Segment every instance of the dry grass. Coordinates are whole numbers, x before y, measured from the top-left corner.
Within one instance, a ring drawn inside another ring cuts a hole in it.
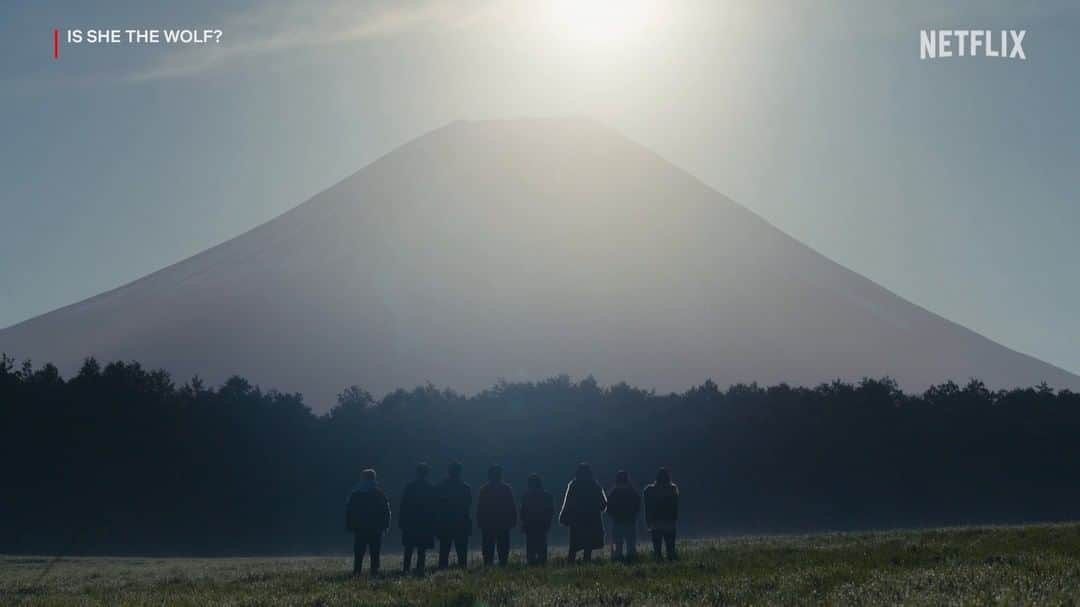
[[[393,573],[374,581],[349,576],[350,558],[341,557],[200,559],[78,558],[63,560],[42,576],[49,558],[0,556],[0,604],[27,605],[392,605],[499,606],[522,605],[711,605],[740,604],[937,605],[1068,605],[1080,603],[1080,524],[1067,524],[789,537],[759,537],[683,542],[683,558],[677,563],[654,563],[647,559],[632,565],[604,561],[568,567],[560,558],[544,568],[525,568],[517,555],[508,569],[439,572],[421,579]],[[392,554],[383,568],[395,572],[400,561]]]

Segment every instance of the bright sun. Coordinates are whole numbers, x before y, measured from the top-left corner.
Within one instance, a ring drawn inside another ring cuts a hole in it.
[[[561,30],[575,43],[593,46],[605,46],[617,44],[644,32],[657,16],[657,0],[556,0],[551,4],[555,26]]]

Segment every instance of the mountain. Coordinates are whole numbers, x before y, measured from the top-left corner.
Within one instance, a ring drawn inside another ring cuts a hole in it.
[[[341,389],[355,383],[377,393],[427,382],[471,392],[499,380],[540,379],[560,372],[677,391],[710,378],[720,384],[751,381],[814,384],[823,381],[889,375],[910,390],[922,390],[931,383],[979,377],[995,388],[1046,382],[1059,388],[1080,388],[1080,377],[1004,347],[913,304],[825,258],[641,146],[598,124],[580,120],[456,122],[404,145],[294,209],[238,237],[125,286],[0,331],[0,351],[74,371],[85,356],[133,360],[170,370],[179,380],[198,374],[214,384],[235,373],[267,387],[303,392],[316,411],[327,409]]]

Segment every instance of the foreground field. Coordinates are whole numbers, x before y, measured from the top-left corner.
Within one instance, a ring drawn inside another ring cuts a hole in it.
[[[518,559],[508,569],[439,572],[420,579],[396,574],[400,562],[394,555],[386,559],[385,570],[395,572],[375,581],[349,576],[350,559],[342,557],[187,559],[76,558],[63,560],[45,572],[50,558],[0,557],[0,604],[9,605],[396,605],[494,606],[525,605],[709,605],[730,604],[955,605],[1080,604],[1080,524],[1053,525],[707,540],[682,543],[683,557],[678,563],[654,563],[647,559],[631,566],[607,561],[570,567],[559,558],[545,568],[525,568]]]

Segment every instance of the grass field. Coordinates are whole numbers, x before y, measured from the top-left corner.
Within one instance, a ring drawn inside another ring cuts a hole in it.
[[[419,578],[398,575],[399,559],[395,554],[385,559],[386,576],[374,581],[349,576],[350,557],[187,559],[125,558],[75,558],[62,560],[42,575],[51,558],[0,556],[0,604],[7,605],[428,605],[463,606],[544,605],[723,605],[728,604],[951,605],[1080,605],[1080,524],[1063,524],[778,537],[754,537],[683,542],[680,562],[656,564],[647,559],[632,565],[603,561],[569,566],[559,557],[545,568],[525,568],[518,553],[508,569],[440,572]]]

